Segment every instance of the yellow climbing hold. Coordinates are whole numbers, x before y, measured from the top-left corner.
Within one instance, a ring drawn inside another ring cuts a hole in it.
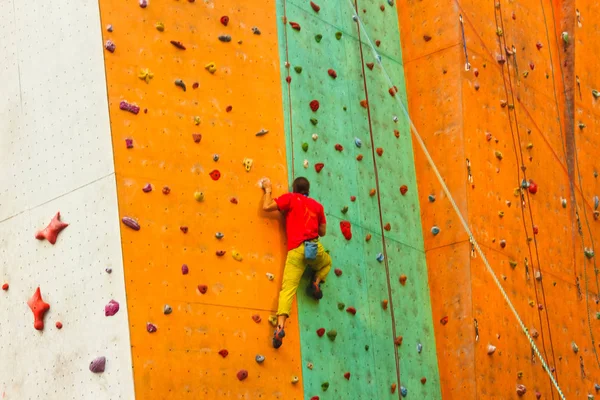
[[[158,22],[155,24],[155,28],[160,32],[163,32],[165,28],[164,23],[160,22]]]
[[[214,62],[209,62],[211,63],[206,64],[205,69],[212,74],[214,74],[216,71],[217,70],[216,65]]]
[[[233,250],[232,252],[232,256],[236,261],[240,261],[240,263],[243,259],[243,256],[237,250]]]
[[[291,380],[292,385],[293,384],[297,384],[299,381],[299,377],[297,376],[293,376]]]
[[[243,164],[247,172],[250,172],[251,168],[253,164],[253,160],[249,158],[245,158],[243,161]]]
[[[533,143],[528,143],[526,147],[528,149],[532,149],[533,147]]]
[[[196,201],[201,202],[204,200],[204,196],[203,192],[197,191],[194,193],[194,197]]]
[[[273,315],[271,315],[270,317],[269,315],[268,322],[273,326],[277,326],[277,316]]]
[[[151,82],[150,81],[154,76],[154,75],[147,67],[146,69],[142,69],[138,75],[138,78],[145,81],[147,83]]]
[[[195,125],[199,125],[200,123],[200,118],[199,116],[195,116],[194,119],[194,121]]]

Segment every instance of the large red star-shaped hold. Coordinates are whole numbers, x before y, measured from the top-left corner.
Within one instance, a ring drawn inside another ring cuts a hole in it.
[[[44,322],[43,319],[46,312],[50,309],[50,305],[44,302],[41,295],[39,286],[32,297],[27,302],[34,315],[34,328],[37,330],[43,330],[44,326]]]
[[[45,239],[49,242],[54,245],[56,242],[58,234],[69,225],[65,223],[60,220],[60,212],[57,213],[46,228],[42,230],[37,232],[35,238],[41,240]]]

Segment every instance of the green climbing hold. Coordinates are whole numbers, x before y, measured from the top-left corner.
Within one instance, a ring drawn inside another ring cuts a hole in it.
[[[322,39],[322,35],[321,34],[317,34],[315,37],[316,42],[319,43],[320,43]]]
[[[311,118],[310,121],[312,125],[316,126],[318,124],[318,120],[315,118]]]
[[[499,151],[495,151],[495,156],[498,160],[502,160],[503,158],[503,154]]]
[[[338,306],[338,310],[343,310],[345,308],[345,304],[340,302],[339,304],[338,302],[337,308]]]
[[[592,93],[595,99],[598,99],[600,97],[600,93],[599,91],[594,89],[593,91],[592,89]]]
[[[338,31],[339,32],[336,32],[335,36],[337,40],[340,40],[342,36],[342,32]]]
[[[337,336],[337,331],[335,330],[331,330],[327,332],[327,334],[328,338],[332,341],[336,341],[335,340]]]
[[[365,345],[365,351],[368,351],[370,347],[368,346],[370,345]]]
[[[348,211],[348,206],[344,206],[341,210],[342,214],[346,214]]]
[[[588,248],[584,249],[584,253],[587,258],[590,259],[594,257],[594,251],[591,249],[586,249]]]
[[[296,73],[301,73],[302,71],[302,67],[300,66],[295,66],[294,69]]]
[[[329,387],[329,382],[325,382],[321,384],[321,387],[323,391],[327,391]]]
[[[509,263],[511,267],[512,269],[513,267],[513,269],[517,267],[517,262],[515,261],[509,261]]]
[[[596,319],[600,320],[600,312],[596,312]]]
[[[304,152],[305,150],[305,153],[308,149],[308,143],[304,142],[303,144],[302,142],[302,148]]]
[[[347,111],[347,107],[345,105],[343,108],[344,111]]]
[[[569,36],[568,32],[562,32],[562,36],[561,34],[563,40],[565,44],[569,44]]]

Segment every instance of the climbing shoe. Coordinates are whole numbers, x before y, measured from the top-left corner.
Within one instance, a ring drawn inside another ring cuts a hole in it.
[[[285,332],[283,328],[280,326],[278,326],[274,333],[273,340],[273,346],[276,350],[277,349],[283,344],[282,340],[285,336]]]
[[[322,299],[323,295],[323,293],[320,287],[320,282],[318,285],[315,280],[316,279],[312,279],[308,287],[307,288],[307,294],[312,297],[318,300]]]

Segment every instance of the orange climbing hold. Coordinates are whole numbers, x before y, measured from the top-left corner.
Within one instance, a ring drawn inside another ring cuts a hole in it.
[[[371,189],[369,193],[369,194],[371,197],[375,196],[377,192],[376,193],[376,189]]]
[[[380,156],[382,156],[382,155],[384,151],[381,147],[380,147],[376,149],[376,153]]]
[[[372,237],[371,234],[367,234],[365,237],[365,241],[368,242],[370,241]]]
[[[383,310],[387,310],[388,306],[388,300],[386,299],[384,300],[383,300],[381,304],[382,304],[382,306]]]
[[[400,284],[404,286],[405,285],[407,280],[407,276],[403,274],[403,275],[400,276],[399,279]]]
[[[391,226],[390,223],[386,223],[384,227],[384,228],[386,231],[390,231],[391,230]]]
[[[394,339],[394,344],[397,346],[401,346],[403,341],[403,336],[399,336]]]
[[[393,383],[391,386],[391,393],[394,394],[396,390],[397,386],[396,383]]]
[[[394,130],[394,135],[397,139],[398,138],[400,137],[400,133],[399,130]]]
[[[365,108],[365,110],[368,106],[368,104],[367,100],[361,100],[360,103],[361,107]]]
[[[402,185],[400,188],[400,192],[403,196],[404,195],[407,193],[408,189],[409,188],[405,185]]]
[[[34,315],[34,328],[37,330],[43,330],[44,326],[43,318],[45,314],[50,308],[49,304],[44,302],[41,295],[40,288],[38,287],[32,297],[28,301],[27,303]]]
[[[333,78],[337,78],[337,74],[335,70],[331,69],[328,70],[328,75]]]
[[[356,161],[361,161],[363,159],[363,155],[362,154],[358,154],[360,155],[357,155],[356,159],[358,160]]]
[[[366,66],[371,70],[373,70],[374,67],[374,63],[366,63]]]

